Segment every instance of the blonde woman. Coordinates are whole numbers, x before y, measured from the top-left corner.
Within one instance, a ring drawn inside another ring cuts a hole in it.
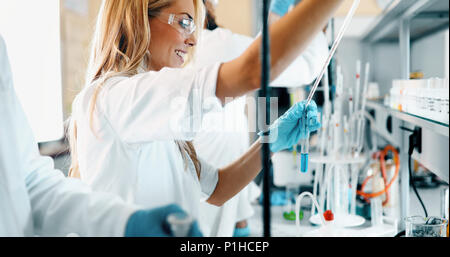
[[[126,201],[153,207],[174,203],[179,205],[193,217],[197,217],[200,199],[205,199],[208,203],[220,206],[247,185],[261,170],[260,150],[262,145],[259,140],[239,159],[225,167],[217,169],[198,159],[191,143],[203,115],[214,108],[217,103],[224,103],[226,97],[237,97],[260,87],[260,39],[255,41],[241,56],[229,62],[215,64],[198,70],[191,68],[181,68],[192,58],[204,17],[202,0],[104,0],[98,19],[86,87],[74,100],[71,130],[72,164],[70,174],[81,178],[96,190],[116,193]],[[305,0],[288,15],[271,27],[272,62],[271,77],[276,78],[307,45],[343,0]],[[305,136],[306,131],[302,131],[299,120],[306,106],[302,102],[297,104],[275,122],[269,129],[272,152],[288,148]],[[311,132],[320,127],[315,104],[308,106],[308,127]]]

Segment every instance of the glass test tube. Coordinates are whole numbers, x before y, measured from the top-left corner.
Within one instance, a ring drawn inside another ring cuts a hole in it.
[[[302,127],[303,125],[302,131],[306,131],[307,134],[305,138],[301,139],[300,143],[301,145],[301,162],[300,169],[302,173],[306,173],[308,169],[308,165],[309,147],[309,135],[310,135],[308,127],[307,118],[307,114],[306,109],[302,118]]]

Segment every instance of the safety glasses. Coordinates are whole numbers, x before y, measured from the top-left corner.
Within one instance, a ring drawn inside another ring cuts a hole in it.
[[[179,16],[175,14],[164,13],[160,12],[153,12],[149,11],[148,13],[149,17],[152,17],[156,18],[162,22],[170,25],[183,35],[184,37],[189,38],[196,30],[196,26],[194,20],[190,18],[182,17]]]

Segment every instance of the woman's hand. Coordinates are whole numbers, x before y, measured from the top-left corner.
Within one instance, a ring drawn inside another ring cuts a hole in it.
[[[307,137],[309,133],[315,131],[321,127],[318,117],[317,106],[315,102],[311,101],[306,110],[307,112],[307,122],[306,126],[302,126],[302,116],[304,115],[306,100],[301,102],[298,102],[272,124],[269,128],[269,136],[270,150],[273,152],[277,152],[291,147],[297,144],[299,140]],[[258,133],[261,137],[262,132]]]

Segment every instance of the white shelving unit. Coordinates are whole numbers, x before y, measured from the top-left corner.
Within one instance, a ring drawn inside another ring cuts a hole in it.
[[[449,125],[395,110],[385,106],[381,103],[368,101],[367,110],[374,112],[377,129],[385,140],[402,150],[400,160],[403,164],[400,171],[401,195],[401,216],[400,227],[404,228],[403,218],[408,217],[409,205],[409,173],[407,164],[408,158],[408,137],[411,133],[400,129],[400,125],[411,128],[418,127],[422,128],[422,153],[414,152],[413,157],[439,177],[448,183],[449,179]],[[449,2],[445,0],[397,0],[392,3],[376,20],[362,38],[362,42],[368,51],[379,43],[397,43],[400,50],[400,70],[399,79],[409,79],[411,52],[411,43],[445,29],[449,27]],[[386,128],[388,119],[390,123],[390,129]]]

